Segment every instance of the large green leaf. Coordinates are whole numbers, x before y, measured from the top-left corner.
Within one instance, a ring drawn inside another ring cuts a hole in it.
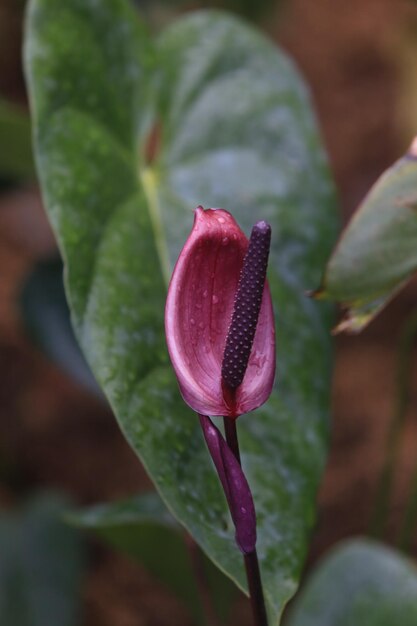
[[[304,298],[304,290],[316,284],[334,236],[333,194],[306,92],[291,62],[267,40],[235,18],[216,12],[195,13],[174,25],[151,47],[124,0],[103,1],[98,12],[96,0],[69,0],[64,7],[59,0],[31,0],[26,60],[35,124],[37,161],[46,204],[59,239],[66,266],[67,289],[77,336],[95,374],[105,391],[128,439],[141,458],[167,505],[219,567],[245,589],[245,576],[225,501],[207,454],[196,416],[183,405],[167,358],[163,335],[164,283],[190,229],[195,205],[222,206],[232,211],[245,230],[260,218],[269,220],[274,232],[269,276],[277,317],[279,355],[277,383],[268,404],[256,414],[239,419],[244,467],[254,493],[258,516],[259,554],[269,610],[273,623],[296,588],[315,514],[315,494],[326,455],[330,352],[330,309]],[[157,138],[150,152],[145,131]]]
[[[222,575],[198,549],[185,535],[182,528],[169,513],[156,493],[142,494],[125,501],[99,505],[72,513],[68,520],[78,527],[93,531],[117,549],[125,552],[138,561],[156,577],[172,589],[177,596],[183,600],[199,623],[206,624],[206,619],[200,599],[200,592],[197,585],[195,567],[199,570],[207,592],[211,592],[213,602],[219,614],[226,620],[228,616],[231,601],[234,595],[231,582]]]
[[[339,330],[359,331],[371,320],[417,270],[417,155],[411,152],[400,159],[380,177],[370,191],[344,231],[329,261],[321,288],[317,291],[317,297],[324,299],[335,299],[348,308],[346,317],[339,326]]]
[[[62,626],[74,626],[78,624],[80,604],[80,581],[82,572],[83,552],[78,533],[64,524],[60,518],[68,505],[61,497],[51,494],[44,494],[32,499],[18,512],[0,512],[0,623],[9,626],[44,626],[48,624],[58,624]]]
[[[414,564],[394,551],[379,544],[363,540],[354,540],[341,545],[325,558],[311,576],[296,602],[286,626],[414,626],[417,622],[417,570]]]

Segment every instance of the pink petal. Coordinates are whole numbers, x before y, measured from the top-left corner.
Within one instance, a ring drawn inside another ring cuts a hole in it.
[[[248,245],[248,240],[231,215],[225,210],[198,207],[195,212],[194,226],[175,266],[168,292],[165,315],[165,321],[168,349],[184,400],[197,412],[207,415],[226,415],[235,417],[258,407],[269,397],[274,379],[275,365],[274,323],[271,298],[267,284],[265,287],[259,320],[248,368],[242,383],[236,392],[236,406],[229,406],[223,396],[221,380],[221,367],[226,338],[230,323],[241,268]]]

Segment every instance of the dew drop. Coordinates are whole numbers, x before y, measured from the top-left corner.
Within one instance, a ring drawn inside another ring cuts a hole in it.
[[[195,320],[196,319],[192,318],[191,317],[190,322],[191,325],[195,325]]]
[[[207,298],[208,294],[208,292],[206,289],[203,293],[203,297],[206,298]]]
[[[222,240],[222,244],[223,246],[227,246],[229,243],[229,239],[228,237],[224,237]]]
[[[219,301],[219,299],[217,295],[213,294],[212,298],[212,302],[213,304],[217,304]]]
[[[224,224],[225,222],[225,218],[223,217],[218,217],[217,219],[220,224]]]

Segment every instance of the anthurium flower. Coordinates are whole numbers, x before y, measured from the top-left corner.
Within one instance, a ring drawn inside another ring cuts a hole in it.
[[[270,293],[265,277],[270,235],[270,228],[264,221],[255,225],[251,238],[251,244],[230,213],[222,209],[206,209],[198,207],[195,212],[194,225],[175,266],[168,292],[165,315],[166,334],[169,353],[184,401],[198,413],[205,415],[235,417],[255,409],[266,401],[271,392],[275,373],[275,337],[273,311]],[[248,256],[248,267],[242,272],[245,256]],[[264,242],[268,238],[266,253]],[[240,292],[239,302],[237,298],[238,287]],[[239,373],[234,377],[232,369]]]

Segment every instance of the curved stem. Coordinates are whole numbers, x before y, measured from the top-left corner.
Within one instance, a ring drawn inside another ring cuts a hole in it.
[[[409,399],[408,393],[412,352],[417,333],[417,310],[408,319],[405,324],[400,338],[398,360],[396,401],[388,433],[385,458],[379,481],[374,511],[371,524],[371,534],[379,538],[383,535],[385,527],[395,468],[399,453],[400,441],[403,430]],[[412,508],[413,495],[408,508],[408,514]],[[417,493],[413,496],[417,499]]]
[[[416,464],[413,473],[411,485],[411,491],[404,515],[403,523],[399,534],[398,547],[406,552],[409,552],[412,540],[412,536],[417,524],[417,462]],[[417,336],[417,312],[415,312],[409,319],[407,326],[409,333],[409,344],[409,371],[411,368],[411,351],[415,340]],[[408,373],[408,380],[410,376],[410,370]]]
[[[197,590],[202,610],[202,616],[204,619],[204,624],[207,626],[220,626],[220,622],[215,610],[209,588],[209,585],[204,567],[204,563],[202,559],[202,555],[199,548],[190,535],[186,534],[184,536],[184,540],[190,561],[191,567],[195,576]]]
[[[417,524],[417,466],[416,466],[413,473],[410,498],[407,505],[402,526],[399,534],[398,547],[405,552],[409,554],[412,542],[413,534]]]
[[[267,616],[258,560],[256,549],[249,553],[244,555],[244,561],[248,585],[253,617],[255,626],[268,626]],[[226,440],[230,448],[241,465],[240,452],[236,424],[236,420],[232,418],[224,417],[224,427]]]

